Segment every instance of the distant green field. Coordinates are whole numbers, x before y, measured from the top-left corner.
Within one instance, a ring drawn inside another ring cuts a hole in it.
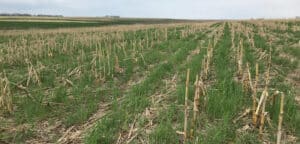
[[[23,17],[25,18],[19,17],[0,17],[0,30],[24,29],[42,28],[43,29],[59,28],[80,27],[92,27],[101,26],[116,25],[120,25],[141,24],[154,24],[184,22],[188,22],[185,20],[162,19],[134,19],[122,18],[118,19],[96,18],[87,18],[83,19],[79,18],[37,18]]]

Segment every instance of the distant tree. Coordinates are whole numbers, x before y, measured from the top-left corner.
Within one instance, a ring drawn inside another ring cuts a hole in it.
[[[43,14],[33,15],[25,13],[0,13],[0,16],[28,16],[26,17],[30,16],[34,17],[32,16],[43,17],[63,17],[63,15],[49,15]]]

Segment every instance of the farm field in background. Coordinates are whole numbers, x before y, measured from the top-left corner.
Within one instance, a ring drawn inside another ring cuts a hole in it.
[[[159,24],[172,23],[195,22],[200,22],[198,21],[192,20],[188,20],[166,19],[160,19],[150,18],[146,19],[140,18],[114,18],[98,17],[100,18],[94,17],[23,17],[25,16],[20,17],[14,16],[15,17],[9,16],[0,16],[0,30],[4,30],[25,29],[49,29],[58,28],[91,27],[108,26],[113,25],[123,25],[146,24]]]
[[[285,142],[286,143],[299,143],[300,133],[300,20],[294,20],[199,21],[150,19],[116,19],[68,18],[38,18],[0,17],[0,143],[78,143],[99,144],[147,143],[154,144],[197,143],[210,144],[227,143],[248,144]]]

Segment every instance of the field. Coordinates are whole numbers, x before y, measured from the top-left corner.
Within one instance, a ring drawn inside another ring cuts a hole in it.
[[[300,143],[300,70],[299,66],[300,52],[300,20],[294,20],[199,21],[151,20],[138,19],[102,20],[84,18],[38,19],[12,18],[6,17],[0,20],[0,143],[99,143],[103,144],[144,143],[158,144],[193,143],[213,144],[226,143],[248,144],[267,143]]]
[[[194,22],[196,21],[187,20],[165,19],[156,19],[128,18],[105,18],[98,17],[100,18],[86,17],[88,18],[82,17],[20,17],[14,16],[16,17],[6,16],[0,16],[0,30],[26,29],[45,29],[62,28],[87,27],[91,27],[117,25],[123,25],[144,24],[154,24],[175,23],[190,22]]]

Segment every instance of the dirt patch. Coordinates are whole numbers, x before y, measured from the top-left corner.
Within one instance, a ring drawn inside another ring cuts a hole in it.
[[[99,103],[99,108],[97,112],[91,117],[90,117],[88,121],[86,121],[83,125],[77,126],[72,126],[66,130],[58,140],[57,143],[69,143],[67,144],[74,143],[82,143],[83,137],[86,132],[97,123],[95,122],[97,121],[103,117],[108,111],[109,105],[111,105],[111,103],[102,104],[104,103],[100,104]]]
[[[151,106],[146,108],[143,112],[135,116],[135,120],[130,124],[130,128],[129,131],[123,131],[119,133],[119,135],[118,139],[116,143],[118,144],[127,143],[146,143],[149,141],[148,138],[149,134],[154,130],[157,125],[154,121],[158,116],[161,109],[166,109],[166,101],[165,101],[170,94],[176,90],[176,82],[178,78],[178,74],[175,74],[174,76],[164,80],[165,85],[164,89],[161,90],[154,94],[149,97],[151,100]],[[137,122],[142,120],[146,120],[146,123],[142,125],[137,124]]]

